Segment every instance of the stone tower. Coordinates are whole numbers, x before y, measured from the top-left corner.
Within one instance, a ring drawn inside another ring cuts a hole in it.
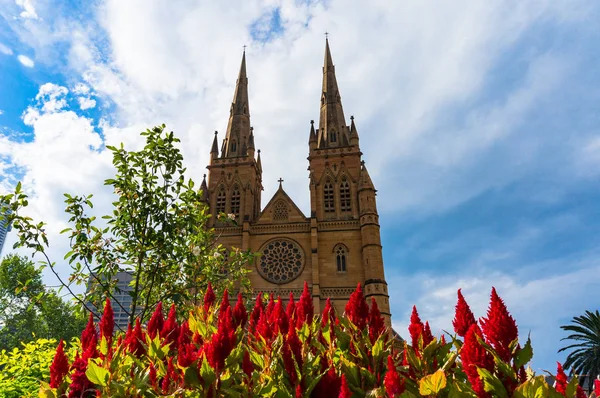
[[[245,53],[244,53],[231,108],[227,131],[220,150],[216,132],[212,147],[208,181],[203,184],[219,240],[224,246],[260,251],[262,255],[250,275],[252,286],[257,291],[275,294],[286,300],[291,292],[298,298],[305,280],[310,285],[316,312],[321,309],[326,299],[330,298],[337,311],[342,313],[350,295],[359,283],[363,286],[368,301],[374,298],[387,323],[391,325],[388,289],[385,279],[376,200],[376,190],[363,161],[354,117],[350,117],[350,127],[346,122],[328,40],[326,40],[319,122],[317,129],[311,120],[309,136],[309,170],[310,216],[305,216],[284,190],[281,181],[277,191],[265,207],[261,209],[262,169],[259,150],[255,159],[254,133],[250,123]],[[215,215],[221,212],[234,213],[238,225],[219,225]]]

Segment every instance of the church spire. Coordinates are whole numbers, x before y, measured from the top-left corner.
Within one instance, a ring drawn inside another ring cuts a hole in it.
[[[241,150],[250,136],[250,119],[248,95],[248,80],[246,72],[246,59],[244,50],[233,99],[230,110],[230,115],[226,135],[224,141],[224,149],[222,157],[233,157],[244,156],[247,154]]]
[[[333,63],[330,49],[328,39],[326,38],[325,54],[323,72],[323,78],[319,127],[318,138],[318,147],[320,148],[344,146],[349,145],[349,130],[345,123],[345,119],[339,91],[335,73],[335,67]]]

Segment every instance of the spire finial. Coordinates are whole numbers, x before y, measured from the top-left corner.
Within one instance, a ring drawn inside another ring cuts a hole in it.
[[[247,45],[243,45],[243,52],[244,54],[247,46]]]
[[[324,34],[325,34],[326,40],[328,40],[328,36],[330,33],[326,31]]]
[[[279,187],[282,188],[282,184],[284,180],[280,177],[278,181],[279,183]]]

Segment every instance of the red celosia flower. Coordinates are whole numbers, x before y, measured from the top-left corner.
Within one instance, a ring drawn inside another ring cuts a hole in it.
[[[330,298],[327,298],[325,306],[322,315],[321,323],[322,321],[322,326],[325,326],[328,322],[329,324],[331,329],[335,325],[336,317],[335,311],[331,303],[331,302]]]
[[[472,324],[476,323],[474,316],[469,306],[463,296],[460,289],[458,289],[458,301],[455,308],[455,316],[452,322],[455,331],[459,336],[464,337]]]
[[[440,343],[441,345],[445,345],[446,343],[445,336],[442,334],[440,338]]]
[[[262,336],[269,343],[273,337],[273,330],[270,324],[266,313],[261,310],[259,320],[256,326],[255,331],[255,336]]]
[[[483,368],[492,371],[494,366],[494,361],[492,355],[486,351],[477,339],[478,335],[482,339],[482,333],[477,324],[472,324],[465,336],[464,342],[460,354],[463,366],[463,369],[474,391],[479,398],[485,398],[490,396],[484,389],[484,385],[477,372],[477,368]]]
[[[296,305],[294,300],[294,296],[292,292],[290,292],[289,296],[289,300],[288,304],[286,308],[286,313],[291,324],[295,319],[295,307]]]
[[[305,280],[303,291],[296,306],[296,327],[300,328],[304,323],[308,322],[312,322],[314,311],[313,303],[308,286],[307,282]]]
[[[226,288],[223,293],[223,295],[221,303],[219,309],[219,314],[221,314],[225,313],[226,309],[230,306],[228,294],[228,290]]]
[[[94,326],[94,320],[93,315],[90,311],[88,322],[85,329],[82,331],[81,340],[82,350],[86,350],[90,345],[97,345],[97,335],[96,330]]]
[[[342,374],[340,386],[340,391],[338,397],[339,398],[350,398],[352,397],[352,393],[349,388],[347,382],[346,378],[344,374]]]
[[[282,348],[282,354],[284,365],[284,367],[290,378],[291,384],[293,385],[298,381],[298,376],[294,364],[294,360],[300,369],[302,366],[302,345],[296,333],[296,329],[294,327],[290,327]]]
[[[492,345],[498,354],[504,361],[509,362],[512,355],[509,348],[510,343],[518,338],[518,330],[515,321],[509,313],[502,299],[497,294],[495,288],[492,289],[490,305],[487,314],[487,318],[481,318],[481,327],[486,339],[487,343]]]
[[[594,391],[597,397],[600,397],[600,379],[595,379],[594,382]]]
[[[61,339],[57,348],[55,354],[53,361],[50,367],[50,388],[58,388],[63,381],[64,377],[69,371],[69,362],[67,357],[64,352],[64,343],[62,339]]]
[[[339,394],[341,383],[341,378],[337,374],[334,367],[330,367],[328,371],[323,376],[319,381],[312,392],[311,397],[319,397],[330,398],[334,397]]]
[[[189,343],[179,344],[178,353],[178,364],[182,367],[187,367],[191,366],[193,362],[197,359],[197,351],[194,345],[188,342]]]
[[[576,398],[587,398],[587,395],[584,390],[579,384],[576,389]]]
[[[254,366],[250,358],[248,351],[245,351],[242,363],[242,369],[244,373],[249,377],[247,378],[251,378],[253,370],[254,370]]]
[[[129,352],[133,353],[137,357],[139,357],[145,353],[145,349],[143,343],[145,340],[143,332],[141,326],[139,318],[136,318],[136,323],[134,328],[125,342],[128,348]]]
[[[434,338],[431,331],[428,321],[426,321],[423,332],[423,343],[424,347],[426,347],[432,342]]]
[[[374,344],[381,334],[384,333],[385,329],[384,319],[382,317],[377,305],[375,298],[372,297],[371,310],[369,316],[369,335],[371,343]]]
[[[303,394],[302,387],[299,383],[296,388],[295,394],[295,398],[303,398]]]
[[[411,344],[415,351],[418,351],[419,347],[418,341],[424,330],[424,326],[419,316],[417,311],[416,306],[413,306],[412,314],[411,315],[410,324],[408,328],[411,339]]]
[[[397,370],[391,355],[388,355],[387,364],[387,371],[384,380],[384,384],[387,394],[392,398],[399,396],[404,392],[405,388],[405,383],[403,378],[401,378]]]
[[[273,330],[273,334],[275,335],[279,333],[283,334],[287,334],[289,326],[289,321],[286,312],[284,311],[282,302],[280,297],[278,297],[278,300],[273,309],[269,322]]]
[[[176,319],[176,308],[174,302],[171,306],[167,319],[164,323],[160,333],[161,338],[166,339],[162,344],[174,343],[178,340],[179,332],[179,326]],[[175,348],[172,344],[171,348]]]
[[[173,357],[169,357],[167,365],[167,373],[163,379],[162,384],[163,394],[168,394],[171,387],[171,382],[173,382],[176,386],[179,381],[180,376],[175,367],[173,363]]]
[[[361,285],[358,283],[356,290],[352,293],[348,302],[345,308],[345,313],[349,320],[361,330],[365,328],[368,321],[369,313],[369,307],[364,297]]]
[[[149,336],[153,339],[155,338],[157,334],[161,331],[164,323],[164,318],[162,312],[162,302],[159,302],[155,310],[148,323],[147,328],[147,332]]]
[[[74,370],[73,374],[71,376],[71,383],[69,386],[69,393],[68,398],[79,398],[85,396],[86,393],[92,389],[93,385],[88,379],[86,375],[87,363],[88,362],[87,358],[81,357],[77,354],[72,366]]]
[[[296,328],[290,327],[286,339],[286,343],[289,347],[294,356],[295,359],[299,367],[301,368],[303,363],[302,356],[302,344],[296,332]]]
[[[251,313],[249,320],[249,330],[250,332],[254,332],[257,325],[258,325],[261,312],[264,312],[263,301],[262,303],[261,293],[259,293],[256,298],[255,304]]]
[[[161,385],[162,392],[164,395],[168,395],[169,393],[170,386],[171,382],[171,375],[169,371],[168,370],[162,380]],[[173,359],[171,358],[170,358],[171,360]]]
[[[149,380],[150,382],[152,387],[156,390],[158,389],[157,376],[157,372],[155,367],[153,363],[151,361],[149,368]]]
[[[105,337],[108,343],[108,347],[112,347],[112,340],[114,328],[114,314],[111,302],[107,297],[104,308],[104,310],[100,322],[99,327],[101,336]]]
[[[185,320],[182,324],[179,331],[179,334],[177,343],[178,347],[189,344],[191,342],[192,334],[192,333],[189,328],[189,324],[187,320]]]
[[[235,330],[233,327],[233,319],[231,313],[231,307],[228,306],[224,314],[219,314],[218,328],[216,333],[212,337],[210,342],[206,342],[204,346],[207,360],[217,373],[223,369],[226,357],[230,354],[234,347],[236,342]]]
[[[214,303],[216,299],[216,297],[211,284],[209,281],[207,288],[204,298],[203,302],[203,306],[205,314],[207,314],[210,308]]]
[[[248,315],[243,301],[243,297],[241,293],[238,293],[238,299],[232,313],[236,326],[241,326],[243,329],[248,319]]]
[[[566,391],[568,383],[568,379],[563,369],[562,365],[558,362],[557,363],[557,373],[555,379],[556,383],[555,388],[557,392],[563,394],[561,395],[566,396]]]
[[[273,292],[269,296],[269,300],[266,307],[265,312],[267,318],[270,318],[275,305]]]

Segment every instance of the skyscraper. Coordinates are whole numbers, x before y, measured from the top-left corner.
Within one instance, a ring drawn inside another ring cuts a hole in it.
[[[7,235],[11,228],[11,227],[7,222],[4,218],[0,219],[0,255],[2,254],[3,248]],[[6,214],[10,214],[10,211],[6,213]],[[0,211],[2,210],[0,207]]]

